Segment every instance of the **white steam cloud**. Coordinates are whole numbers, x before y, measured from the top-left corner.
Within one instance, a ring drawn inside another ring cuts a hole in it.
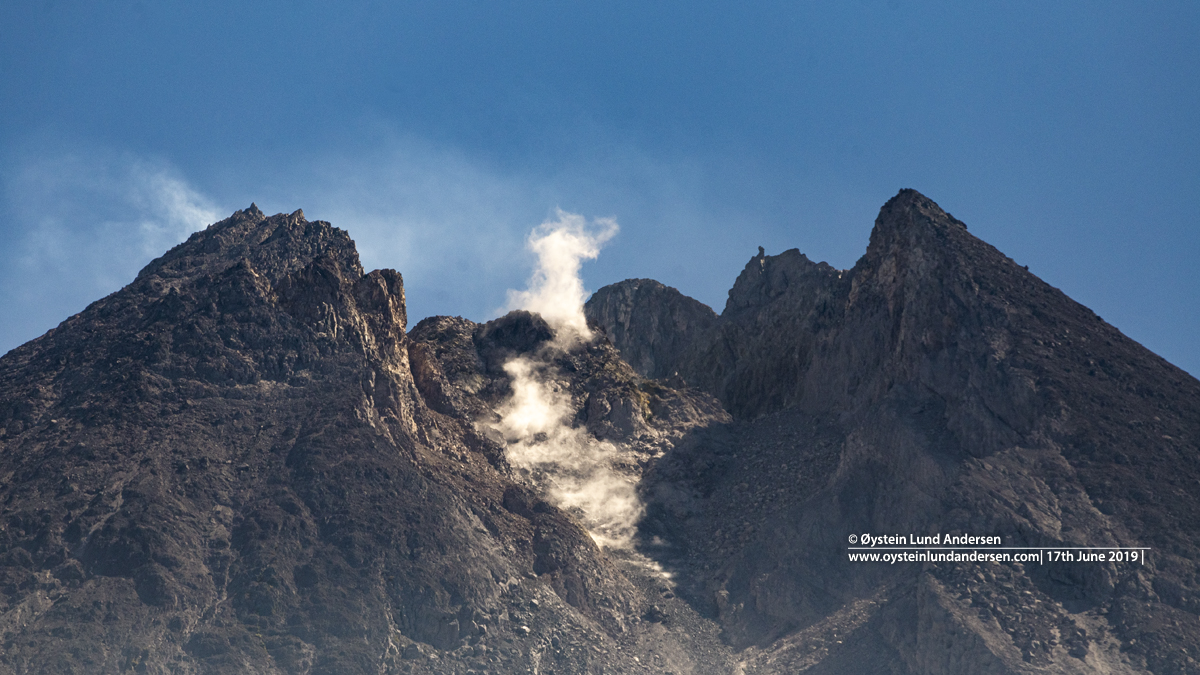
[[[632,478],[622,475],[615,466],[622,452],[618,446],[595,438],[584,428],[572,426],[575,411],[571,396],[557,376],[552,356],[591,336],[582,308],[586,295],[579,274],[582,260],[596,258],[602,245],[618,231],[617,223],[610,219],[596,220],[590,228],[583,217],[559,210],[556,221],[545,222],[531,233],[527,245],[538,255],[538,264],[526,292],[509,291],[510,309],[524,309],[541,314],[556,331],[556,339],[537,354],[513,358],[503,366],[511,378],[512,396],[497,409],[500,419],[496,427],[507,440],[507,458],[512,465],[534,472],[547,482],[548,497],[560,507],[579,515],[595,541],[602,546],[621,547],[629,544],[643,510]]]
[[[590,229],[584,217],[557,209],[557,220],[544,222],[531,233],[527,245],[539,258],[527,291],[508,291],[508,309],[523,309],[540,314],[557,332],[560,341],[578,337],[588,340],[591,336],[582,308],[587,296],[579,275],[582,261],[596,258],[602,246],[617,233],[619,228],[615,220],[608,218],[595,219]]]
[[[570,426],[574,413],[570,397],[554,380],[552,369],[546,362],[518,356],[507,363],[505,369],[512,379],[513,396],[498,409],[501,418],[498,428],[508,441],[507,458],[513,466],[536,471],[548,481],[548,497],[558,506],[578,514],[596,542],[602,546],[614,547],[628,545],[643,510],[632,480],[615,471],[614,462],[619,459],[620,450],[615,444],[592,437],[585,428]]]

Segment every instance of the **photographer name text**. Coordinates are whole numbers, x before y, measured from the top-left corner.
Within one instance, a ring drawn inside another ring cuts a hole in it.
[[[879,535],[864,533],[856,537],[852,536],[850,543],[865,547],[890,546],[998,546],[1003,544],[1000,536],[980,536],[968,534],[960,534],[940,533],[929,535],[902,534]]]

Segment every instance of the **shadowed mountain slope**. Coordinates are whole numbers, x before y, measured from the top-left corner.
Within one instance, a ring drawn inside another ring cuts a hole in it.
[[[869,654],[910,672],[1189,672],[1200,640],[1197,566],[1200,533],[1200,383],[1130,339],[984,242],[919,192],[904,190],[882,208],[866,254],[850,271],[813,263],[797,251],[752,258],[733,286],[723,314],[708,327],[662,322],[660,336],[620,330],[623,319],[647,309],[589,301],[588,320],[607,331],[618,348],[717,396],[736,419],[735,424],[695,433],[661,459],[643,484],[652,506],[645,527],[678,547],[668,550],[695,603],[717,615],[730,642],[750,650],[764,669],[812,667],[818,672],[857,672],[854,661]],[[1107,562],[1067,565],[885,563],[848,563],[847,537],[858,533],[995,535],[1011,546],[1115,546],[1152,548],[1145,565]],[[639,297],[622,289],[647,283],[629,280],[599,291],[596,298]],[[688,345],[685,350],[654,351],[659,344]],[[857,606],[857,620],[843,616]]]

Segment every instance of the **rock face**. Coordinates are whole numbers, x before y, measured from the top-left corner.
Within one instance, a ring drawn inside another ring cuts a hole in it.
[[[697,430],[661,459],[643,482],[652,506],[644,528],[677,545],[673,563],[694,605],[708,608],[752,671],[785,672],[811,667],[820,672],[891,672],[1194,672],[1200,641],[1197,565],[1200,540],[1200,384],[967,232],[966,227],[922,195],[906,189],[882,208],[865,257],[844,273],[794,252],[753,258],[739,277],[720,318],[709,327],[651,336],[613,330],[613,317],[639,314],[639,308],[588,303],[588,315],[625,350],[714,394],[737,419],[732,425]],[[846,538],[860,534],[963,533],[1000,536],[1008,546],[1150,547],[1145,564],[849,563]],[[683,352],[654,353],[654,344],[687,344]]]
[[[925,197],[905,190],[882,209],[867,253],[853,270],[839,271],[794,252],[751,258],[721,315],[655,281],[631,280],[598,291],[586,307],[597,338],[564,343],[540,316],[519,311],[482,325],[456,317],[430,317],[408,330],[402,278],[388,269],[365,273],[347,233],[297,213],[267,217],[254,206],[196,234],[142,271],[134,282],[0,360],[0,673],[633,673],[986,673],[1195,672],[1200,640],[1197,559],[1200,554],[1200,385],[986,245]],[[846,537],[863,533],[999,535],[1009,546],[1150,547],[1146,563],[850,563]],[[534,371],[575,450],[603,449],[603,462],[519,461],[513,450],[555,442],[543,432],[513,440],[507,414]],[[640,495],[642,517],[632,543],[599,547],[587,529],[594,516],[561,486],[572,480]]]
[[[687,347],[686,339],[691,335],[705,332],[717,322],[717,316],[708,306],[684,295],[677,290],[650,279],[626,280],[606,287],[593,294],[588,303],[589,320],[603,327],[612,343],[624,345],[620,355],[643,376],[654,378],[664,378],[672,376],[678,366],[680,357]]]

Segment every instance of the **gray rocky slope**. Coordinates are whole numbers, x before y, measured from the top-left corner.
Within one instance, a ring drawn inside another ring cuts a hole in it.
[[[678,315],[687,302],[673,289],[632,280],[599,290],[587,306],[589,318],[613,337],[617,348],[718,397],[736,422],[696,430],[658,461],[642,482],[651,507],[643,529],[658,534],[691,602],[716,619],[751,671],[968,673],[1083,672],[1200,672],[1200,575],[1200,382],[1142,347],[969,232],[965,226],[919,193],[905,189],[882,208],[863,259],[847,272],[811,262],[796,250],[751,259],[731,290],[725,310],[715,322],[659,322],[666,334],[646,335],[637,317]],[[1146,563],[1002,564],[848,563],[848,536],[862,533],[995,535],[1011,546],[1151,547]]]
[[[541,318],[521,311],[485,324],[434,316],[408,330],[401,275],[387,270],[364,273],[347,233],[297,213],[267,217],[254,206],[196,234],[142,271],[134,282],[0,360],[0,673],[446,673],[491,672],[858,673],[1193,672],[1200,635],[1197,566],[1200,385],[1020,268],[916,192],[904,191],[882,209],[867,253],[854,269],[840,272],[793,252],[752,258],[721,314],[650,280],[623,282],[597,292],[586,309],[607,337],[564,344]],[[512,463],[496,421],[517,385],[506,362],[534,358],[581,436],[614,449],[612,474],[636,484],[646,510],[632,544],[600,548],[586,530],[589,515],[554,499],[552,471]],[[1152,546],[1146,565],[849,564],[846,536],[911,532],[996,534],[1012,545]]]

